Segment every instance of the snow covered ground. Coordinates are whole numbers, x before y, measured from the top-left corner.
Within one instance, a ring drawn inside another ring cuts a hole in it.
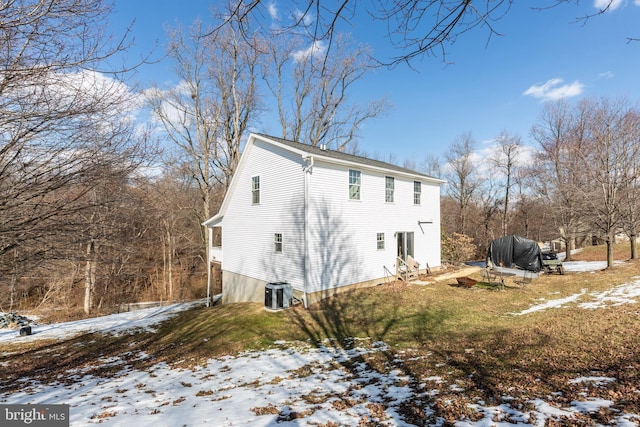
[[[440,391],[432,385],[446,383],[446,378],[434,377],[418,386],[390,361],[389,373],[381,374],[362,361],[362,356],[385,349],[385,343],[356,340],[351,350],[332,346],[330,342],[320,348],[291,343],[278,343],[278,348],[209,360],[206,366],[189,369],[174,369],[163,363],[158,363],[143,371],[131,368],[130,360],[150,358],[145,352],[130,353],[99,361],[100,365],[116,367],[117,373],[111,378],[94,377],[81,369],[71,370],[57,382],[44,384],[24,377],[20,393],[0,394],[0,404],[69,404],[71,426],[82,426],[100,424],[106,426],[253,426],[357,426],[362,425],[409,426],[402,414],[402,405],[408,398],[434,402]],[[455,426],[544,426],[546,422],[574,415],[595,412],[613,405],[614,401],[587,397],[589,387],[605,387],[617,379],[609,377],[592,376],[572,378],[570,382],[584,387],[584,399],[574,401],[562,408],[540,398],[529,402],[527,408],[506,404],[491,406],[479,400],[471,405],[483,417],[475,421],[458,421]],[[0,343],[68,337],[82,332],[97,331],[121,334],[136,328],[153,329],[153,325],[190,306],[185,303],[60,324],[35,326],[33,336],[17,337],[17,332],[0,330]],[[590,293],[586,289],[570,297],[545,301],[516,314],[521,315],[571,305],[592,310],[618,304],[636,304],[640,296],[640,276],[632,282],[603,292]],[[611,425],[630,427],[640,425],[640,415],[617,412]],[[464,389],[453,383],[448,388],[463,394]],[[422,409],[425,414],[433,414],[433,407],[428,404]],[[445,420],[436,418],[432,425],[444,425]],[[506,395],[502,401],[510,402]]]
[[[522,315],[553,308],[562,308],[572,305],[586,309],[592,309],[603,308],[609,306],[616,306],[624,304],[636,304],[640,295],[640,277],[636,277],[632,282],[616,286],[608,290],[600,292],[589,292],[585,288],[579,293],[563,298],[547,300],[541,300],[541,303],[534,305],[523,311],[513,314],[518,315]]]
[[[66,339],[84,333],[97,332],[119,334],[134,331],[138,329],[151,329],[152,325],[156,324],[179,312],[204,302],[194,302],[175,304],[122,313],[70,322],[51,324],[45,324],[32,326],[33,335],[16,338],[17,331],[8,329],[0,329],[0,343],[5,342],[26,342],[43,339]]]

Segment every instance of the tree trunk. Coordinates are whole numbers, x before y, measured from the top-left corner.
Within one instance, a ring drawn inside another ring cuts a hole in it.
[[[173,238],[170,231],[167,226],[167,236],[168,249],[167,253],[168,273],[168,301],[173,303],[173,270],[172,266],[173,262],[173,255],[174,249]]]
[[[607,248],[607,268],[612,268],[614,265],[613,249],[614,245],[614,239],[610,232],[607,238],[606,244]]]
[[[87,244],[86,253],[87,257],[86,261],[85,270],[85,286],[84,307],[84,311],[86,314],[90,314],[92,306],[92,302],[93,292],[95,281],[95,243],[93,239]]]
[[[572,253],[576,248],[576,239],[575,234],[570,234],[565,240],[565,247],[566,251],[565,261],[571,261],[572,259]]]
[[[631,253],[631,259],[637,259],[637,238],[636,234],[632,234],[630,235]]]

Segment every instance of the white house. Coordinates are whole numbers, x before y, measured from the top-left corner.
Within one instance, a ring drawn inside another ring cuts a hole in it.
[[[387,277],[395,274],[396,258],[411,256],[424,267],[436,268],[440,267],[440,187],[444,181],[388,163],[260,134],[251,133],[219,212],[204,223],[212,234],[213,227],[221,227],[222,247],[209,247],[210,261],[221,263],[223,302],[264,301],[266,283],[286,282],[291,285],[295,297],[309,304],[348,288],[379,284]]]

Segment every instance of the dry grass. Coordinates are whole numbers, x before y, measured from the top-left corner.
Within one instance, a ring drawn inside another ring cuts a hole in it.
[[[634,280],[640,270],[640,263],[635,260],[605,271],[563,275],[544,275],[523,287],[509,279],[504,290],[457,287],[455,279],[423,286],[395,282],[376,287],[343,293],[313,306],[308,310],[298,307],[278,312],[266,312],[260,304],[235,304],[190,310],[164,323],[156,332],[120,337],[88,335],[59,343],[38,343],[26,348],[12,348],[16,353],[0,357],[0,389],[12,391],[18,377],[52,379],[72,368],[91,367],[87,372],[96,375],[112,375],[111,368],[100,368],[99,359],[144,350],[152,358],[130,362],[141,370],[161,361],[183,366],[200,364],[212,357],[268,347],[278,340],[318,343],[330,337],[334,344],[351,347],[355,336],[387,342],[391,350],[374,354],[365,361],[370,368],[384,371],[391,363],[422,384],[435,374],[447,379],[447,383],[458,382],[466,389],[465,395],[453,395],[451,390],[440,390],[441,396],[458,403],[438,409],[446,420],[465,410],[464,402],[475,397],[491,402],[500,402],[503,396],[510,396],[522,402],[535,397],[552,398],[560,404],[579,398],[584,389],[567,381],[580,376],[609,376],[619,379],[605,387],[589,389],[590,396],[616,400],[615,408],[640,413],[640,309],[633,304],[594,310],[572,307],[535,312],[524,316],[512,315],[544,300],[561,298],[583,292],[601,291]],[[603,260],[602,248],[587,248],[574,259]],[[406,416],[420,421],[419,401],[406,406]],[[622,246],[618,255],[622,260],[629,257]]]
[[[606,261],[606,245],[599,245],[585,248],[573,254],[571,259],[574,261]],[[615,260],[626,260],[630,259],[631,251],[630,243],[621,243],[613,246],[613,254]],[[640,244],[636,244],[636,248],[640,248]]]

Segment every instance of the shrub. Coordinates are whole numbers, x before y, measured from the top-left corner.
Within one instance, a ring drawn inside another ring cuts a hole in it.
[[[459,263],[473,259],[476,253],[477,249],[476,245],[473,242],[473,238],[464,234],[457,233],[453,233],[449,236],[444,233],[442,235],[442,259],[455,263]]]

